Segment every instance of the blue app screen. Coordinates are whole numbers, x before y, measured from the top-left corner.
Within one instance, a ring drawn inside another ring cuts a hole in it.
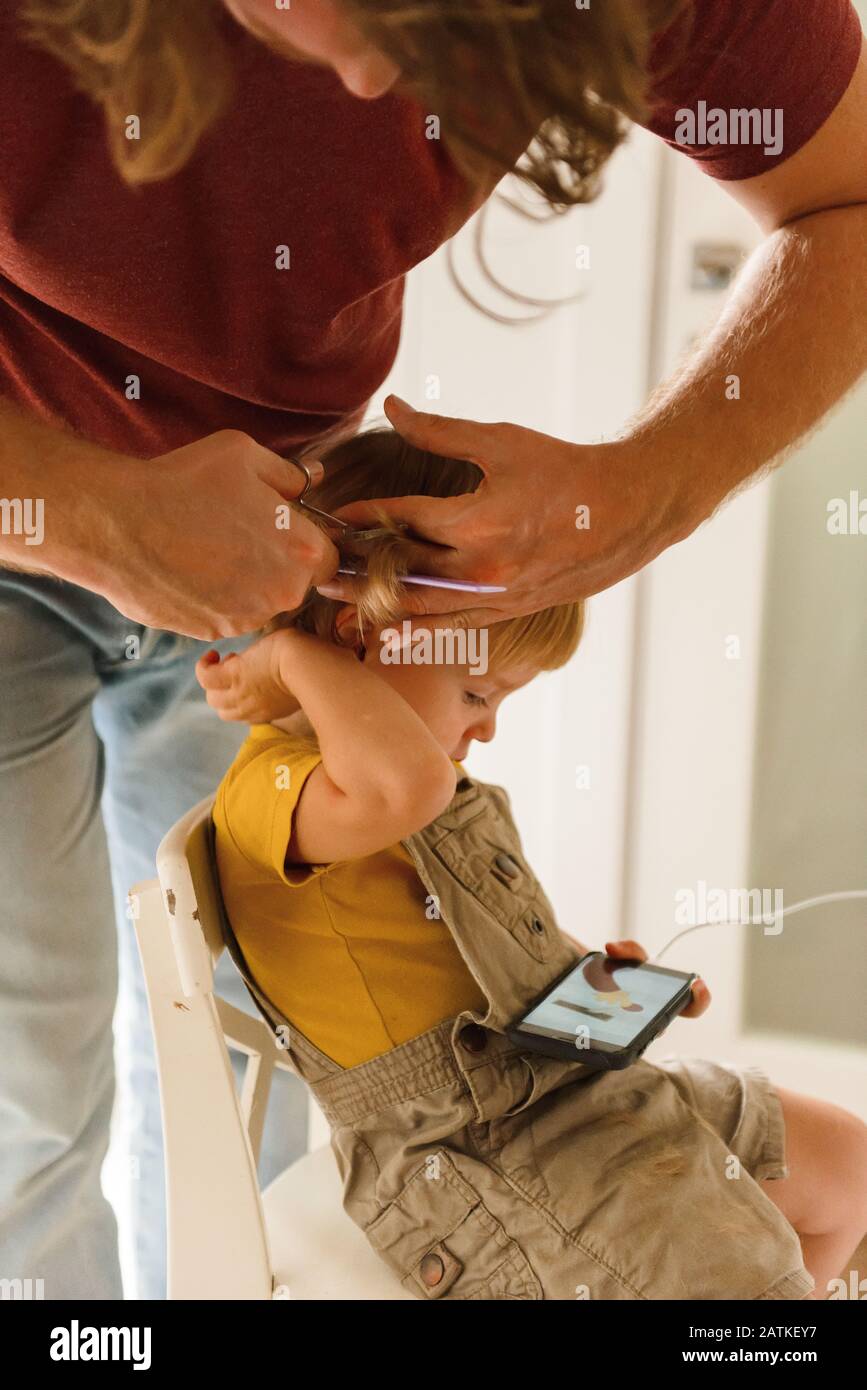
[[[588,1037],[591,1044],[600,1041],[620,1046],[631,1043],[657,1014],[682,990],[685,981],[597,954],[585,958],[525,1019],[526,1023],[574,1036]]]

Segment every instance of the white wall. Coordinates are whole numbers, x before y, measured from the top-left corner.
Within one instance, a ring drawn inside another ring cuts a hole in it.
[[[624,936],[641,940],[653,953],[675,934],[675,892],[704,881],[714,887],[745,885],[755,708],[760,656],[763,570],[766,544],[768,486],[766,482],[737,498],[684,542],[666,552],[637,578],[639,593],[634,700],[634,756],[630,769]],[[698,242],[734,243],[749,251],[759,238],[752,222],[733,200],[685,159],[667,150],[667,213],[660,253],[661,296],[659,305],[657,370],[665,377],[685,348],[717,314],[726,292],[691,289],[692,250]],[[701,972],[715,987],[715,1005],[703,1021],[674,1025],[686,1033],[682,1043],[715,1051],[734,1031],[740,1003],[736,970],[742,943],[713,930],[693,934],[665,964]],[[740,642],[740,659],[727,659],[727,640]]]

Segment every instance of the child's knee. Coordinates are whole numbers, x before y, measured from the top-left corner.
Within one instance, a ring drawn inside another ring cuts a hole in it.
[[[867,1125],[857,1116],[847,1111],[841,1111],[841,1128],[844,1138],[841,1160],[841,1172],[848,1175],[848,1197],[843,1218],[848,1220],[860,1215],[860,1228],[862,1233],[867,1232]]]
[[[828,1109],[834,1112],[833,1119],[828,1126],[825,1148],[828,1160],[828,1172],[840,1194],[841,1220],[849,1218],[859,1212],[867,1221],[867,1126],[858,1116],[838,1106],[829,1104]]]
[[[803,1233],[825,1231],[860,1220],[867,1228],[867,1126],[857,1115],[835,1104],[778,1088],[786,1125],[786,1149],[790,1178],[798,1187],[799,1220],[793,1222]]]

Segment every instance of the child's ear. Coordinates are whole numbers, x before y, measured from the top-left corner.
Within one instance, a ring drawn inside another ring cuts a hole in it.
[[[357,610],[354,604],[342,604],[334,618],[335,629],[339,640],[342,645],[355,649],[357,653],[361,654],[364,644],[359,632]]]

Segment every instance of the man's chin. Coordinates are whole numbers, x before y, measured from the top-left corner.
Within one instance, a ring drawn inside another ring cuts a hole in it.
[[[245,15],[242,19],[227,2],[230,12],[239,25],[276,55],[287,62],[331,71],[337,79],[339,74],[326,60],[314,57],[296,48],[280,34],[269,28],[258,24]],[[398,77],[394,84],[382,96],[396,95],[405,98],[417,98],[417,94],[412,84],[402,77]]]
[[[236,11],[233,5],[227,0],[227,7],[239,26],[277,55],[290,62],[321,67],[331,66],[322,60],[316,59],[296,48],[279,32],[258,23],[247,14]]]

